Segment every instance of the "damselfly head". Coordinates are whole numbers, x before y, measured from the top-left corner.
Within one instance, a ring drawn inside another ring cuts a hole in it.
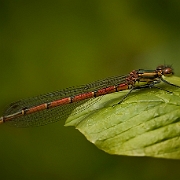
[[[173,70],[171,66],[170,66],[161,65],[157,67],[156,70],[156,71],[161,73],[162,75],[166,76],[170,76],[174,74]]]

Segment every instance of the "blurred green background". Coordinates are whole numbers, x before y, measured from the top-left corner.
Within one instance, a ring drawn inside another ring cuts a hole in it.
[[[77,0],[41,1],[1,0],[0,5],[0,78],[1,83],[0,88],[0,109],[1,115],[9,103],[25,98],[75,85],[80,85],[110,76],[124,74],[138,68],[152,69],[161,64],[172,64],[175,70],[176,74],[180,76],[180,1],[176,0],[135,0],[131,1],[127,0],[98,1],[92,0]],[[41,127],[33,128],[16,128],[10,127],[5,124],[0,126],[0,175],[1,179],[60,179],[67,180],[72,179],[77,180],[82,179],[93,180],[120,179],[126,180],[133,179],[152,180],[180,179],[180,161],[150,158],[130,157],[110,155],[105,153],[86,140],[84,136],[72,127],[64,127],[64,122],[60,122]]]

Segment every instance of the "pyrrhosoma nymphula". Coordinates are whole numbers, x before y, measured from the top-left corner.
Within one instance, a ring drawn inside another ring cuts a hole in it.
[[[84,85],[76,87],[67,88],[63,90],[57,91],[43,95],[41,95],[27,99],[18,101],[10,105],[7,109],[2,117],[0,117],[0,123],[4,123],[9,122],[13,125],[19,127],[39,126],[43,125],[57,121],[61,119],[67,119],[67,118],[75,108],[81,105],[87,101],[107,94],[130,89],[129,90],[122,100],[119,101],[119,104],[134,90],[138,89],[149,88],[154,86],[162,81],[170,85],[178,87],[178,86],[166,81],[162,76],[169,76],[173,75],[173,69],[169,66],[162,65],[153,70],[146,70],[142,69],[136,70],[131,71],[129,74],[121,76],[112,77],[102,80],[97,81]],[[142,81],[144,85],[139,85]]]

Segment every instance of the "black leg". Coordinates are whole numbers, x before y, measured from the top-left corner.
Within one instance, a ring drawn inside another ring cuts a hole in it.
[[[180,86],[173,84],[169,82],[162,78],[161,79],[162,81],[167,84],[172,86],[180,88]]]

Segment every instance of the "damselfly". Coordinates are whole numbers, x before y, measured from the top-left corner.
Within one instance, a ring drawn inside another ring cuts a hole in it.
[[[161,82],[163,82],[172,86],[180,87],[171,83],[166,81],[162,76],[169,76],[173,75],[173,69],[169,66],[160,65],[154,70],[146,70],[140,69],[131,71],[129,74],[121,76],[112,77],[102,80],[97,81],[84,85],[76,87],[67,88],[63,90],[57,91],[43,95],[41,95],[27,99],[18,101],[10,105],[7,109],[2,117],[0,117],[0,123],[4,123],[8,122],[15,126],[20,127],[39,126],[58,121],[58,120],[67,118],[75,108],[83,104],[87,101],[107,94],[130,89],[129,92],[119,101],[119,105],[133,90],[153,87],[157,87],[155,85]],[[143,85],[140,84],[143,83]]]

